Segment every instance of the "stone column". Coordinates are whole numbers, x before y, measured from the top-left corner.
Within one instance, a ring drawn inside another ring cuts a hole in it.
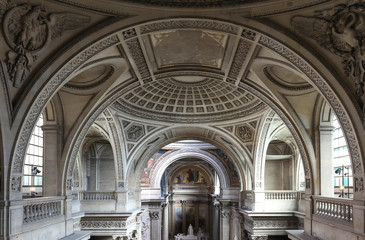
[[[153,240],[161,240],[161,209],[151,209],[149,210],[150,222],[151,222],[150,229],[150,239]]]
[[[334,188],[332,154],[333,149],[332,144],[332,140],[333,126],[321,126],[319,127],[320,135],[320,174],[321,195],[333,197],[334,195]]]
[[[182,213],[182,229],[183,233],[187,234],[186,233],[185,231],[186,231],[188,226],[186,226],[186,200],[181,200],[180,203],[181,203]]]
[[[58,161],[59,151],[58,152],[59,143],[58,139],[59,137],[59,126],[56,124],[48,124],[42,126],[43,134],[43,140],[45,144],[46,142],[43,152],[44,156],[43,157],[43,196],[58,196],[61,192],[60,185],[59,187],[60,181],[58,171],[59,170],[58,165],[60,161]]]
[[[210,238],[213,240],[220,240],[219,236],[220,218],[220,203],[218,202],[213,202],[213,228],[211,232],[212,232],[213,236]]]
[[[230,232],[230,224],[231,212],[230,208],[224,206],[221,212],[220,229],[220,240],[229,240]]]
[[[163,216],[162,214],[163,218],[162,221],[163,225],[162,230],[162,239],[165,240],[169,240],[169,235],[168,237],[169,230],[168,232],[169,228],[168,224],[169,222],[169,208],[168,203],[162,203],[161,205]]]
[[[173,226],[174,216],[173,217],[174,211],[174,201],[170,200],[169,199],[168,214],[169,218],[168,225],[169,233],[169,237],[172,237],[174,234],[174,230]]]

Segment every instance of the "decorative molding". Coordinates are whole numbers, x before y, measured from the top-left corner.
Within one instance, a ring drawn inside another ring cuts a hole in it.
[[[240,39],[234,58],[232,62],[231,67],[229,71],[228,77],[236,80],[238,76],[239,78],[239,73],[241,72],[243,64],[247,57],[249,51],[253,45],[251,42],[243,39]]]
[[[68,190],[72,190],[72,179],[67,179],[66,182],[66,189]]]
[[[285,219],[275,218],[277,219],[267,220],[258,220],[254,219],[254,221],[253,225],[254,229],[293,229],[298,227],[298,223],[297,219]]]
[[[125,129],[125,133],[127,141],[138,142],[145,134],[144,126],[140,124],[133,123]]]
[[[300,69],[303,73],[307,75],[310,80],[315,84],[330,104],[342,126],[347,141],[351,156],[354,176],[364,176],[364,172],[362,168],[362,160],[360,150],[356,136],[356,134],[353,128],[346,111],[338,99],[325,80],[306,62],[295,53],[294,52],[278,42],[266,36],[261,36],[259,42],[261,44],[276,52],[281,55],[287,59]],[[309,163],[307,159],[302,159],[306,162],[304,163],[307,178],[310,178],[309,173]],[[299,147],[302,151],[303,146],[301,144]],[[293,137],[298,138],[297,134]]]
[[[270,127],[272,118],[275,116],[275,111],[270,111],[272,112],[269,112],[261,129],[260,135],[258,137],[258,142],[256,150],[257,155],[254,161],[255,163],[255,183],[256,181],[255,187],[258,188],[262,188],[262,182],[261,184],[262,179],[262,175],[263,171],[262,162],[264,158],[263,153],[264,155],[264,150],[268,133],[269,127]]]
[[[90,17],[79,14],[67,13],[58,13],[46,14],[46,10],[37,5],[21,4],[6,10],[3,21],[4,38],[11,49],[7,54],[7,62],[9,78],[13,83],[14,88],[20,88],[27,77],[33,64],[37,58],[36,53],[43,49],[47,42],[48,42],[62,36],[63,32],[69,30],[74,30],[83,26],[90,22]]]
[[[131,29],[129,29],[122,32],[122,34],[124,38],[124,40],[126,40],[137,36],[136,30],[133,28]]]
[[[255,34],[257,33],[249,29],[243,28],[241,35],[241,37],[254,41],[256,37],[257,34]]]
[[[99,229],[97,230],[104,229],[123,229],[127,228],[127,223],[126,218],[111,218],[113,217],[107,218],[97,218],[85,217],[81,219],[80,224],[81,230],[88,230]]]
[[[197,123],[219,121],[232,119],[236,119],[242,117],[248,116],[262,111],[267,108],[267,105],[262,102],[258,100],[256,100],[247,106],[245,106],[231,110],[226,110],[224,114],[218,111],[218,113],[206,113],[194,114],[194,117],[191,117],[191,114],[167,113],[149,110],[133,105],[126,101],[118,101],[113,103],[113,107],[121,111],[138,117],[147,119],[164,121],[169,122],[174,122]],[[161,108],[156,107],[157,110],[162,110],[165,106],[161,104]]]
[[[12,177],[11,184],[11,190],[13,191],[17,191],[17,192],[21,191],[21,176],[14,176],[16,177]]]
[[[221,32],[224,32],[236,35],[239,30],[238,26],[222,22],[212,20],[194,19],[171,19],[173,20],[168,20],[157,22],[146,24],[140,27],[141,34],[151,33],[152,32],[173,29],[179,29],[183,28],[185,29],[189,28],[194,29],[206,29],[213,30]]]
[[[319,45],[342,58],[342,62],[344,66],[344,70],[347,75],[353,82],[355,86],[357,95],[361,98],[363,109],[363,120],[365,125],[365,66],[365,54],[363,48],[363,43],[365,40],[365,34],[364,30],[365,24],[363,20],[365,16],[365,3],[359,1],[351,5],[349,4],[339,4],[330,9],[316,11],[316,17],[310,17],[296,16],[292,18],[291,23],[294,28],[300,33],[315,40]]]
[[[108,122],[110,128],[114,146],[115,148],[117,159],[118,174],[118,179],[123,181],[123,161],[121,145],[119,138],[118,130],[116,126],[116,124],[113,117],[112,116],[108,110],[104,111],[104,116],[105,114],[106,119],[111,119]],[[119,184],[122,183],[118,181],[118,187],[120,187]]]
[[[230,218],[232,214],[231,213],[230,211],[222,211],[221,214],[222,218]]]
[[[142,79],[147,79],[151,77],[150,73],[146,60],[139,42],[138,38],[134,38],[136,39],[128,40],[126,43],[129,51],[136,65],[138,72],[140,75]]]
[[[217,156],[213,154],[203,150],[195,148],[184,148],[173,152],[169,152],[154,165],[154,169],[157,171],[153,171],[151,178],[151,187],[159,187],[160,185],[161,179],[164,172],[167,168],[169,166],[180,159],[184,158],[185,156],[194,157],[202,160],[210,164],[218,174],[221,185],[223,188],[231,186],[230,177],[226,168],[221,161]]]
[[[363,177],[354,177],[354,179],[355,185],[354,183],[355,188],[355,192],[363,191],[364,189],[364,181]]]
[[[193,71],[189,70],[191,71],[174,71],[163,73],[157,73],[155,74],[155,78],[158,80],[163,79],[176,77],[183,76],[197,76],[210,78],[219,80],[223,81],[224,77],[225,76],[217,73],[216,73],[201,71]]]
[[[149,212],[149,215],[152,220],[159,220],[160,219],[160,215],[159,217],[160,212],[156,211],[151,211],[153,212]]]
[[[16,144],[15,151],[13,156],[12,165],[12,173],[22,173],[23,164],[23,160],[25,155],[26,147],[31,134],[31,132],[43,108],[43,107],[62,82],[67,79],[68,76],[78,68],[86,61],[94,55],[113,45],[117,44],[120,41],[116,35],[112,35],[96,43],[83,51],[67,64],[49,81],[40,94],[38,94],[37,98],[32,105],[29,111],[24,123]],[[77,151],[73,151],[70,157],[73,163],[77,155]],[[71,176],[72,168],[68,168],[68,176]],[[83,129],[84,137],[89,129]],[[80,145],[82,140],[80,138],[78,145]]]
[[[249,142],[253,141],[255,133],[255,131],[250,127],[245,124],[246,125],[242,125],[236,126],[235,134],[241,141],[245,143],[245,142]]]

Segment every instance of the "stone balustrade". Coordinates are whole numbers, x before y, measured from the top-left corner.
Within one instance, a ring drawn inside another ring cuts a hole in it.
[[[350,199],[334,198],[319,196],[313,196],[314,205],[313,214],[317,216],[328,218],[347,223],[352,224],[353,224],[353,200]]]
[[[24,224],[29,223],[48,218],[51,218],[57,216],[63,215],[62,204],[63,198],[61,199],[58,197],[51,198],[47,197],[48,198],[39,198],[33,199],[26,201],[24,205],[23,206],[23,222]]]
[[[280,191],[265,191],[265,200],[296,200],[300,199],[300,193],[302,192],[296,191],[288,191],[282,190]]]
[[[80,196],[79,199],[82,200],[99,201],[110,200],[114,200],[116,199],[116,195],[115,192],[98,192],[82,191],[84,192],[80,192]]]

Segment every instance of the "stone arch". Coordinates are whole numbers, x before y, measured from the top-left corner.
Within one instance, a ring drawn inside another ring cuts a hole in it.
[[[129,167],[126,168],[126,187],[136,188],[140,188],[136,186],[136,185],[141,178],[141,176],[144,167],[148,160],[154,153],[168,144],[182,140],[190,139],[198,140],[212,144],[218,148],[224,151],[230,157],[238,171],[240,180],[241,190],[248,180],[245,172],[253,170],[249,167],[243,168],[242,164],[239,163],[234,154],[230,149],[224,146],[227,143],[223,141],[213,143],[211,138],[214,136],[220,135],[214,130],[201,127],[197,127],[187,130],[183,127],[177,127],[175,128],[165,128],[151,136],[143,142],[139,144],[142,148],[138,152],[142,153],[141,154],[133,157],[140,160],[137,162],[129,162]],[[148,149],[148,151],[144,151],[143,147],[150,141],[156,138],[156,136],[163,136],[170,135],[171,131],[175,131],[176,136],[172,137],[156,144],[153,149]],[[189,135],[188,139],[186,136],[180,136],[176,132],[182,129]],[[141,169],[136,172],[135,169]],[[233,137],[231,141],[234,141]]]
[[[305,74],[318,89],[330,104],[338,117],[344,129],[351,153],[356,186],[355,191],[362,191],[364,176],[363,164],[356,130],[363,131],[363,129],[355,129],[355,127],[351,122],[348,112],[342,104],[338,96],[325,78],[305,59],[310,57],[321,66],[324,66],[311,53],[302,51],[300,54],[293,50],[296,44],[293,40],[273,29],[269,32],[274,35],[274,37],[266,35],[260,32],[261,23],[253,21],[248,21],[253,26],[246,26],[243,28],[241,23],[234,24],[225,22],[224,20],[196,19],[183,20],[179,19],[163,19],[165,20],[152,21],[144,25],[142,33],[154,31],[156,27],[165,25],[174,26],[198,27],[211,26],[215,29],[225,31],[231,34],[241,34],[243,29],[251,34],[243,34],[242,37],[252,41],[252,36],[258,40],[258,44],[273,50],[292,63]],[[21,174],[25,151],[25,146],[29,139],[31,129],[39,115],[49,98],[53,95],[72,73],[84,63],[93,55],[111,46],[118,44],[120,40],[115,32],[121,30],[117,24],[110,24],[112,31],[106,34],[101,31],[92,36],[99,36],[98,41],[91,43],[87,46],[80,47],[81,51],[77,54],[59,70],[54,72],[50,78],[46,78],[43,88],[39,91],[37,96],[27,112],[16,140],[14,151],[11,158],[11,180],[10,184],[11,194],[18,194],[15,180]],[[98,116],[105,107],[115,100],[115,96],[110,98],[105,102],[81,124],[77,133],[70,144],[71,148],[65,155],[64,159],[67,159],[65,166],[64,177],[64,187],[68,186],[69,178],[74,161],[82,140],[85,135],[85,129],[88,129],[92,123],[94,117]],[[305,139],[298,133],[302,132],[295,125],[295,123],[282,113],[281,116],[283,120],[293,132],[299,148],[302,153],[306,171],[306,177],[308,181],[308,190],[311,186],[310,180],[311,176],[311,166],[308,160],[308,150],[304,146]],[[341,89],[338,86],[336,91],[343,94],[342,100],[352,102],[345,90]],[[279,107],[274,104],[266,95],[264,97],[275,111],[281,112]],[[241,85],[245,88],[260,95],[263,95],[251,87]],[[354,121],[361,122],[359,115],[352,115]],[[357,112],[356,106],[351,105],[349,108]],[[334,77],[324,70],[328,77]],[[283,43],[275,39],[280,39],[286,44]],[[41,72],[39,78],[43,77]],[[265,25],[265,29],[269,28]],[[101,38],[100,35],[104,34]]]
[[[159,188],[162,176],[167,167],[176,161],[185,158],[190,157],[194,157],[202,160],[210,164],[216,171],[219,177],[220,181],[222,187],[226,188],[230,187],[230,181],[228,177],[229,176],[227,171],[221,162],[213,155],[207,152],[201,150],[191,149],[182,149],[184,150],[179,150],[168,155],[161,161],[156,165],[157,172],[154,171],[151,178],[151,187],[155,188]]]
[[[172,166],[169,172],[169,173],[168,177],[171,179],[168,179],[167,180],[167,184],[170,184],[169,180],[171,180],[172,177],[176,172],[185,167],[183,162],[179,164],[175,164],[177,165],[172,164]],[[201,168],[208,174],[212,181],[212,184],[214,184],[214,177],[212,173],[210,168],[207,166],[206,165],[193,163],[195,167],[196,166],[199,166],[197,167]],[[161,180],[162,182],[162,177]]]

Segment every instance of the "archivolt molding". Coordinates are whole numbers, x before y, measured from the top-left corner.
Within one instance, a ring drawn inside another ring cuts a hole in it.
[[[311,173],[312,173],[308,155],[307,151],[304,145],[303,141],[298,132],[298,131],[289,119],[278,106],[277,106],[264,95],[259,92],[255,89],[249,86],[244,86],[244,84],[240,83],[243,87],[250,91],[257,96],[259,96],[264,102],[270,106],[286,125],[294,138],[297,145],[299,149],[299,151],[302,157],[305,173],[307,183],[310,183],[310,179],[312,178]],[[256,175],[258,170],[263,172],[263,170],[262,160],[261,163],[257,165],[256,165],[255,169]],[[259,175],[260,183],[262,180],[262,173],[261,176]],[[309,184],[307,184],[307,188],[310,188]],[[260,169],[256,168],[260,166]],[[257,181],[256,178],[255,181]]]
[[[78,55],[61,69],[46,85],[38,95],[31,108],[29,111],[17,142],[13,159],[12,166],[12,174],[21,174],[22,172],[24,155],[26,150],[26,148],[32,129],[42,110],[45,105],[53,94],[62,83],[78,68],[91,57],[109,47],[118,43],[119,41],[116,35],[113,35],[108,37],[103,40],[98,42],[85,50]]]
[[[50,98],[66,79],[77,69],[91,57],[109,47],[119,43],[118,35],[113,34],[93,44],[75,57],[63,67],[51,78],[40,92],[30,108],[20,131],[15,147],[12,159],[11,174],[11,179],[15,179],[10,184],[13,192],[20,192],[20,181],[16,181],[16,178],[22,174],[23,162],[28,141],[33,127],[40,113]],[[258,40],[259,44],[272,50],[278,53],[288,60],[302,71],[318,88],[334,110],[345,132],[352,158],[354,172],[355,186],[355,191],[362,191],[364,188],[363,180],[364,176],[360,150],[354,129],[344,108],[335,94],[325,80],[317,73],[315,69],[311,66],[297,54],[287,47],[275,40],[261,33]],[[237,35],[241,27],[234,24],[225,23],[221,21],[200,19],[170,19],[157,22],[150,23],[143,25],[140,30],[142,34],[165,29],[180,28],[202,28],[225,32]],[[114,95],[100,106],[90,117],[80,131],[72,148],[67,157],[68,162],[65,166],[66,178],[70,178],[74,162],[80,145],[89,128],[102,111],[120,96]],[[305,167],[306,179],[310,179],[310,169],[306,150],[296,129],[285,115],[280,111],[278,107],[267,98],[262,96],[259,92],[241,82],[240,86],[259,96],[271,107],[278,113],[290,130],[296,141],[301,153]]]
[[[270,111],[267,115],[266,119],[264,121],[262,129],[261,127],[260,136],[258,141],[258,145],[256,151],[254,164],[255,168],[255,177],[254,181],[255,185],[255,189],[260,189],[264,187],[263,184],[263,175],[264,171],[263,166],[263,159],[265,155],[268,143],[267,141],[268,133],[271,124],[274,116],[275,116],[275,112],[274,111]]]
[[[151,188],[159,188],[162,176],[166,168],[174,162],[184,158],[197,158],[207,162],[213,166],[219,177],[220,183],[223,188],[228,188],[230,185],[230,181],[228,177],[228,173],[224,166],[219,159],[214,156],[214,155],[202,150],[191,148],[193,149],[186,148],[188,149],[183,149],[173,152],[168,155],[163,159],[153,168],[157,170],[153,172],[151,178]]]
[[[179,170],[179,168],[183,168],[183,167],[192,162],[185,161],[181,161],[183,162],[175,162],[170,165],[169,166],[166,171],[166,176],[167,180],[168,180],[173,176],[175,172]],[[212,171],[214,168],[206,162],[194,162],[193,164],[200,167],[201,168],[208,173],[212,180],[213,185],[214,183],[214,176]],[[167,182],[168,185],[168,181]]]
[[[297,54],[282,44],[278,42],[267,36],[262,35],[259,40],[259,43],[283,56],[283,57],[287,59],[302,71],[320,91],[329,103],[336,114],[340,122],[345,134],[349,148],[352,158],[352,164],[354,171],[354,179],[356,184],[357,181],[358,186],[355,185],[355,192],[364,190],[364,173],[362,163],[361,153],[359,148],[357,139],[356,134],[352,125],[350,121],[346,111],[334,92],[323,78],[304,60]],[[308,179],[308,171],[306,162],[309,162],[303,154],[302,155],[305,167],[306,177]],[[302,151],[303,146],[297,142],[299,149]],[[298,135],[292,133],[294,137],[298,140]],[[293,130],[288,126],[291,131]]]
[[[112,145],[115,158],[117,173],[118,185],[116,186],[121,187],[122,184],[123,185],[124,180],[123,171],[124,167],[123,160],[123,156],[121,148],[121,142],[120,144],[117,128],[112,115],[109,111],[106,110],[103,112],[107,119],[111,118],[113,120],[107,122],[110,130],[111,138]]]

